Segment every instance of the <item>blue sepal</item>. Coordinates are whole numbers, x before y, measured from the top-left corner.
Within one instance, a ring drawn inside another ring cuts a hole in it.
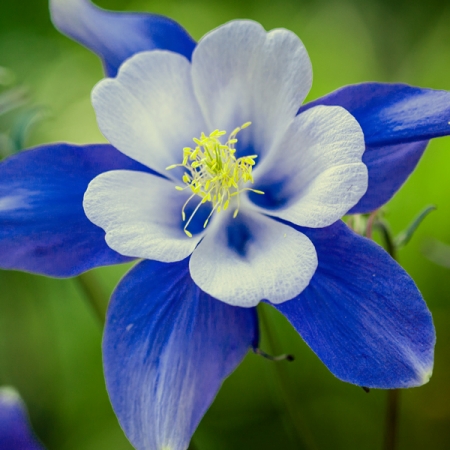
[[[94,52],[102,59],[107,75],[113,77],[117,74],[118,69],[125,60],[138,52],[157,49],[175,52],[190,58],[196,44],[187,32],[176,22],[166,17],[153,14],[137,13],[122,13],[103,10],[94,5],[88,0],[50,0],[50,8],[53,22],[57,29]]]
[[[85,215],[82,205],[83,196],[90,181],[100,173],[115,169],[150,170],[125,156],[110,145],[94,145],[80,146],[65,144],[52,144],[22,152],[7,159],[0,164],[0,268],[20,270],[58,277],[71,277],[95,267],[126,262],[132,260],[113,251],[106,243],[103,230],[90,222]]]
[[[233,307],[217,300],[204,293],[195,285],[190,277],[187,260],[169,264],[147,260],[140,263],[125,276],[114,293],[109,307],[103,343],[103,357],[107,387],[113,407],[121,425],[131,442],[138,450],[159,449],[185,450],[197,425],[213,400],[224,379],[235,369],[250,348],[256,346],[258,341],[258,328],[255,308]]]
[[[341,88],[302,107],[300,112],[317,105],[326,105],[341,106],[350,112],[357,120],[361,126],[368,146],[387,146],[427,140],[437,137],[449,135],[450,131],[449,119],[450,115],[450,92],[442,90],[424,89],[403,84],[369,83],[362,83]]]
[[[318,254],[319,266],[310,284],[297,298],[274,306],[284,314],[307,343],[334,375],[342,380],[361,386],[376,388],[401,388],[417,386],[427,382],[432,373],[435,333],[431,315],[420,293],[409,275],[377,244],[352,232],[343,222],[337,222],[331,226],[321,229],[299,229],[313,241]]]
[[[362,161],[367,165],[369,174],[369,184],[367,192],[349,213],[364,213],[372,211],[383,205],[395,194],[415,168],[427,145],[429,139],[450,134],[450,92],[440,90],[424,89],[402,84],[364,83],[344,87],[305,105],[300,109],[299,113],[317,105],[326,105],[341,106],[349,111],[358,121],[364,133],[366,145],[366,150]]]

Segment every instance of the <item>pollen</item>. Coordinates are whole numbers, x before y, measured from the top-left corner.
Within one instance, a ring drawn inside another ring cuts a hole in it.
[[[205,228],[214,213],[228,210],[231,202],[235,207],[233,218],[237,217],[240,206],[240,194],[245,191],[250,191],[260,194],[264,192],[244,186],[254,182],[252,172],[257,155],[253,155],[236,158],[236,150],[235,146],[238,141],[237,135],[241,130],[250,126],[251,122],[247,122],[233,131],[228,137],[227,141],[223,145],[222,140],[227,131],[215,130],[207,136],[202,132],[200,138],[192,139],[196,145],[194,148],[187,147],[183,148],[183,160],[181,164],[174,164],[165,169],[170,170],[180,166],[186,169],[182,178],[185,186],[176,186],[176,189],[182,191],[189,188],[192,194],[184,204],[181,212],[183,221],[185,221],[184,231],[189,237],[193,236],[187,229],[197,211],[204,203],[211,202],[212,209],[203,226]],[[190,201],[196,197],[200,197],[199,202],[187,221],[185,210]],[[231,201],[236,198],[236,202]]]

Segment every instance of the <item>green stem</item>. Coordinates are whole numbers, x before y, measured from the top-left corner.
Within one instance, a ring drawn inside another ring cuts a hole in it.
[[[74,278],[78,285],[95,314],[97,318],[102,326],[105,324],[106,311],[108,304],[108,298],[93,272],[86,272]]]
[[[392,389],[387,392],[386,425],[384,443],[384,450],[395,450],[397,446],[398,422],[399,417],[399,413],[400,389]]]
[[[297,407],[294,397],[290,391],[289,387],[290,383],[289,375],[286,369],[286,364],[283,360],[278,362],[274,361],[273,366],[278,387],[291,423],[299,442],[298,448],[302,448],[312,450],[317,450],[318,448],[311,433],[305,425],[305,421]],[[269,322],[265,310],[266,305],[260,304],[258,307],[258,313],[267,343],[269,353],[274,354],[279,354],[279,346],[274,335],[272,334]]]
[[[380,232],[385,245],[386,250],[394,260],[398,261],[397,255],[396,246],[389,227],[383,220],[377,220],[374,224],[374,228],[377,228]]]
[[[385,422],[385,432],[383,450],[394,450],[397,448],[398,436],[399,409],[400,397],[400,389],[392,389],[387,391],[387,400]],[[398,261],[397,252],[397,247],[393,238],[389,226],[383,221],[377,220],[374,225],[381,233],[385,246],[386,250],[394,260]]]

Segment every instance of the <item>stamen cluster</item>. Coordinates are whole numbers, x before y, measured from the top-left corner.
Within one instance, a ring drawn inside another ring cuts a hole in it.
[[[176,186],[177,190],[191,189],[192,193],[182,208],[182,219],[186,221],[185,209],[189,202],[196,196],[202,197],[200,201],[184,227],[184,231],[188,236],[193,237],[187,228],[193,217],[203,203],[211,202],[213,206],[211,211],[204,224],[205,228],[214,212],[218,212],[227,210],[233,197],[237,198],[237,206],[233,214],[233,219],[238,215],[240,205],[239,196],[244,191],[249,190],[262,195],[262,191],[242,187],[249,182],[254,183],[252,171],[257,155],[246,156],[239,158],[235,157],[236,150],[235,145],[238,141],[236,137],[241,130],[249,126],[252,122],[247,122],[233,131],[225,144],[221,143],[220,138],[225,135],[226,131],[214,130],[208,137],[202,132],[199,139],[195,138],[192,140],[197,144],[195,148],[185,147],[183,151],[183,163],[169,166],[167,170],[177,167],[183,167],[187,170],[182,177],[185,187]]]

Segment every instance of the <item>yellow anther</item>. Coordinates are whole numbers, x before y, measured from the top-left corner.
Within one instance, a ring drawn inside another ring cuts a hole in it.
[[[201,199],[185,225],[184,230],[187,236],[193,237],[187,228],[195,214],[203,203],[212,202],[212,209],[204,224],[205,229],[214,212],[219,212],[228,208],[232,197],[237,197],[237,207],[233,214],[233,219],[238,215],[240,205],[239,194],[245,191],[252,191],[258,194],[264,194],[262,191],[244,187],[247,182],[253,183],[252,169],[256,163],[257,154],[239,158],[235,157],[235,145],[238,141],[236,135],[243,129],[248,127],[252,122],[247,122],[237,128],[230,134],[226,143],[222,144],[219,138],[227,132],[216,129],[207,137],[202,131],[200,139],[194,138],[195,148],[183,147],[183,163],[169,166],[167,171],[177,167],[183,167],[187,170],[181,179],[186,185],[184,189],[176,185],[177,190],[191,189],[192,194],[185,203],[182,209],[182,219],[186,221],[185,208],[192,198],[198,195]]]

